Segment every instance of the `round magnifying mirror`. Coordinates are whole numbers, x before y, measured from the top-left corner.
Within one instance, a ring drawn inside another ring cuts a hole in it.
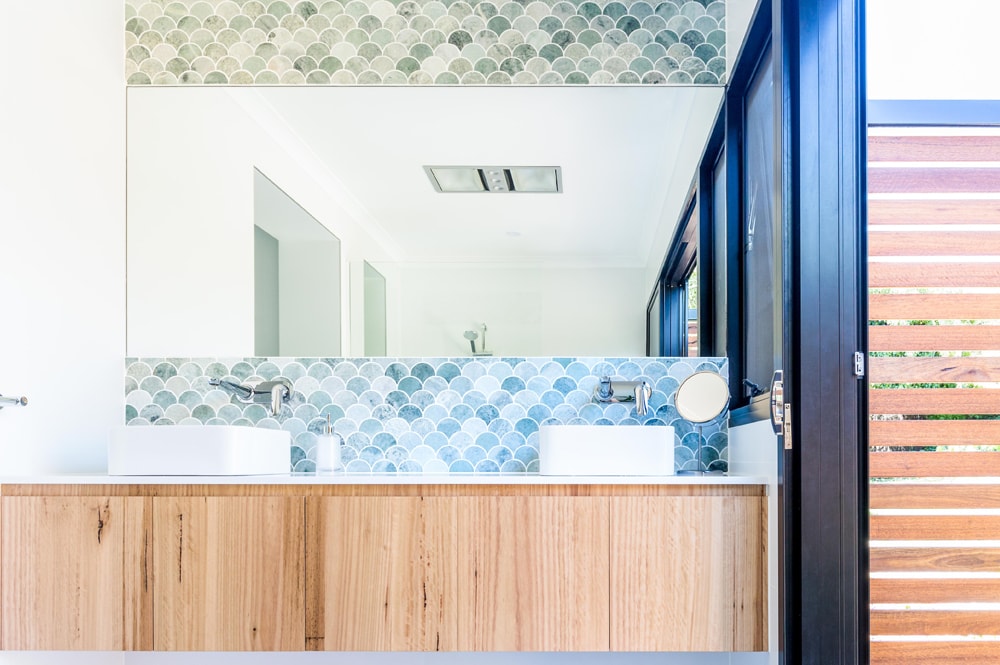
[[[719,374],[709,371],[700,371],[691,375],[684,380],[676,391],[674,405],[679,415],[684,419],[693,423],[705,423],[715,419],[726,410],[730,397],[727,381]]]

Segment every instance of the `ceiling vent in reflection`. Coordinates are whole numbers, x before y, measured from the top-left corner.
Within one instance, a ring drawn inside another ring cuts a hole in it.
[[[562,191],[561,167],[543,166],[492,167],[456,166],[423,166],[435,190],[442,193],[557,193]]]

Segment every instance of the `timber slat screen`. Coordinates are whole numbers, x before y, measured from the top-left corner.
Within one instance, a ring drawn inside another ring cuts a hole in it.
[[[869,137],[869,344],[870,474],[871,662],[876,665],[1000,664],[1000,204],[1000,129],[871,127]]]

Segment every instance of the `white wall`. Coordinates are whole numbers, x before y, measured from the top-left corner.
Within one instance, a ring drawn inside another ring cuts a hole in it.
[[[400,264],[397,279],[386,278],[389,306],[388,339],[390,354],[411,355],[469,355],[472,351],[462,332],[487,326],[487,350],[499,356],[521,355],[622,356],[645,355],[644,301],[648,291],[642,268],[561,267],[557,265],[457,264]],[[481,336],[476,349],[481,350]]]
[[[869,99],[890,99],[969,100],[1000,99],[1000,77],[997,73],[1000,62],[1000,53],[997,49],[997,30],[1000,25],[1000,4],[995,0],[951,0],[945,4],[932,0],[868,0],[866,6],[867,30],[867,75],[868,95]]]
[[[53,0],[41,11],[37,3],[4,3],[4,25],[21,27],[6,31],[4,52],[19,56],[6,62],[0,115],[0,294],[0,394],[29,396],[28,408],[0,410],[0,474],[105,470],[107,429],[123,420],[125,210],[124,205],[124,8],[121,0]]]

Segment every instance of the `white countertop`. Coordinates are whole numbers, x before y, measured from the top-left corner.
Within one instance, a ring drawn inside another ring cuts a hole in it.
[[[470,485],[683,485],[765,485],[768,481],[765,476],[687,475],[655,476],[543,476],[535,474],[404,474],[342,473],[330,475],[320,475],[304,473],[290,473],[273,475],[243,476],[115,476],[95,474],[61,474],[30,476],[12,476],[0,477],[0,484],[96,484],[115,485],[138,484],[196,484],[214,485],[233,484],[276,485],[285,484],[308,485],[338,484],[345,485]]]

